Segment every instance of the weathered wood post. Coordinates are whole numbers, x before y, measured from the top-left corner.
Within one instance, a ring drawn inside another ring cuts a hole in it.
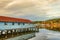
[[[1,30],[0,32],[0,40],[1,38]]]
[[[7,30],[7,36],[8,38],[13,37],[12,32],[12,30]]]
[[[7,31],[6,30],[2,30],[1,33],[2,38],[5,38],[6,37],[6,33]]]

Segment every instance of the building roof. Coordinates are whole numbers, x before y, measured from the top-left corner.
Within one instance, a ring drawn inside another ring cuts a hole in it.
[[[28,23],[33,22],[31,20],[19,18],[8,17],[4,16],[0,16],[0,22],[24,22]]]

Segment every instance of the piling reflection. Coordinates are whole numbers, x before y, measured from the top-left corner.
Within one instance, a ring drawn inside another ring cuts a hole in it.
[[[31,38],[35,37],[35,33],[26,33],[26,34],[19,36],[13,38],[5,39],[8,40],[27,40]]]
[[[5,35],[0,36],[0,40],[18,40],[19,39],[19,40],[22,40],[23,39],[24,40],[30,39],[30,38],[35,37],[35,32],[29,32],[29,33],[21,33],[20,35],[11,35],[11,34],[8,34],[7,36]],[[9,36],[8,36],[9,35]],[[8,37],[8,38],[7,38]]]
[[[34,33],[39,32],[39,29],[38,29],[34,27],[29,27],[31,28],[21,28],[15,29],[3,30],[0,31],[0,40],[8,39],[11,38],[23,35]],[[30,39],[32,37],[31,35]],[[34,35],[35,37],[35,34]]]

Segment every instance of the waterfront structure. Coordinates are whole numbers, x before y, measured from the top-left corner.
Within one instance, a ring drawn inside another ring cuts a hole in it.
[[[32,24],[32,21],[27,19],[18,18],[14,18],[10,17],[0,16],[0,38],[4,38],[5,36],[5,38],[12,37],[16,35],[19,35],[21,33],[33,32],[37,32],[38,30],[35,26],[37,25]]]
[[[21,28],[32,27],[33,25],[31,23],[32,21],[25,19],[20,18],[16,18],[8,17],[0,16],[0,30],[9,29]]]

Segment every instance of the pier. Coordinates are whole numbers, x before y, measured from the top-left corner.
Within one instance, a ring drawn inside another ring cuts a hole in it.
[[[26,34],[34,33],[39,31],[40,30],[34,27],[29,27],[31,28],[22,28],[12,29],[0,30],[0,40],[7,39],[19,36]]]
[[[35,24],[32,24],[34,23],[30,20],[21,18],[16,18],[10,17],[0,16],[0,40],[5,40],[9,39],[10,40],[10,38],[14,38],[13,39],[16,37],[21,36],[27,34],[38,32],[39,31],[38,27],[37,29]],[[31,35],[30,39],[32,37]]]

